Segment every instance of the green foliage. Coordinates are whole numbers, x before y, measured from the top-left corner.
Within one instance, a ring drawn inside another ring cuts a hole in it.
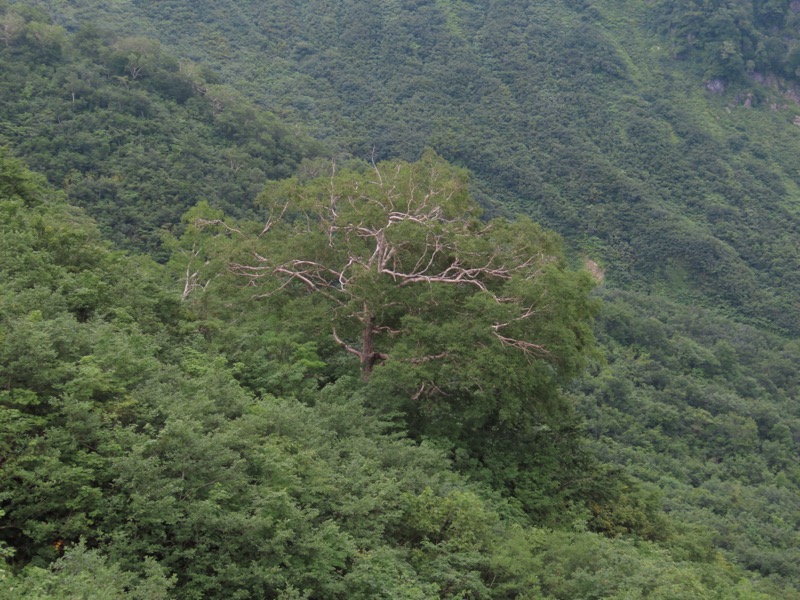
[[[797,436],[788,433],[800,430],[795,399],[800,385],[794,366],[798,358],[798,344],[699,310],[636,295],[607,292],[598,335],[608,351],[608,364],[583,381],[581,406],[596,439],[592,446],[605,458],[619,464],[636,465],[630,470],[636,479],[661,488],[664,506],[674,518],[670,526],[676,528],[667,543],[676,554],[695,557],[706,555],[716,546],[738,563],[773,579],[780,585],[798,586],[797,556],[795,546],[798,506],[794,497],[799,481]],[[774,594],[778,597],[793,597],[787,591]]]
[[[28,567],[18,576],[5,581],[0,588],[0,598],[7,600],[24,597],[37,600],[54,599],[67,597],[77,600],[120,600],[129,598],[136,600],[165,600],[170,597],[169,591],[175,579],[166,577],[163,569],[151,558],[145,559],[142,574],[120,570],[118,565],[111,563],[96,550],[88,550],[83,540],[79,544],[69,549],[48,568]]]
[[[28,14],[17,5],[0,10],[6,22],[7,43],[0,46],[0,61],[3,67],[0,77],[0,143],[7,144],[65,192],[70,202],[84,207],[97,220],[104,233],[121,246],[159,253],[159,228],[178,224],[181,214],[202,198],[239,216],[248,213],[264,179],[289,176],[304,157],[320,152],[320,145],[287,126],[267,112],[259,110],[233,90],[214,83],[214,75],[191,63],[182,63],[162,50],[158,41],[149,38],[116,36],[88,24],[71,36],[39,14]]]
[[[3,528],[2,537],[16,548],[18,559],[27,560],[40,552],[49,559],[54,559],[52,545],[59,539],[75,539],[89,533],[102,504],[102,490],[110,481],[107,457],[98,450],[111,443],[105,434],[109,424],[125,419],[132,407],[128,392],[154,373],[154,355],[172,336],[167,322],[177,317],[177,302],[164,292],[155,266],[147,261],[130,259],[110,251],[86,216],[64,203],[13,160],[0,155],[0,169],[6,182],[0,204],[3,217],[0,252],[4,285],[0,297],[0,366],[4,462],[0,496],[11,524]]]
[[[2,397],[2,543],[12,570],[3,572],[2,597],[90,597],[273,598],[310,597],[509,598],[542,590],[538,597],[567,597],[576,589],[600,589],[563,550],[560,533],[529,529],[513,495],[504,501],[498,493],[453,472],[447,457],[434,445],[409,441],[391,420],[377,415],[364,383],[343,376],[319,389],[306,385],[307,372],[323,368],[312,345],[277,329],[265,329],[244,355],[260,344],[283,381],[257,379],[264,391],[281,388],[310,402],[249,394],[236,380],[241,367],[213,351],[230,343],[223,330],[204,340],[187,321],[181,330],[172,326],[179,314],[157,281],[158,266],[113,253],[98,240],[96,230],[12,160],[2,158],[7,187],[37,201],[26,206],[18,193],[4,195],[4,278],[9,284],[2,300],[3,390]],[[633,565],[645,565],[650,546],[624,551]],[[551,438],[565,466],[571,451]],[[544,481],[554,465],[541,463],[537,481]],[[581,528],[580,510],[576,503],[569,524]],[[513,464],[514,456],[495,453],[492,460]],[[655,573],[656,585],[669,585],[667,572]],[[592,534],[576,533],[585,544],[598,544]],[[730,586],[730,579],[719,579],[708,590]],[[74,277],[85,281],[82,289],[67,287]],[[578,459],[568,477],[585,469]],[[547,576],[555,560],[559,577]],[[586,494],[573,494],[573,503],[587,499]],[[202,241],[191,230],[187,234],[194,244]],[[671,565],[669,554],[661,553],[660,562]],[[14,260],[34,261],[21,269]],[[295,368],[299,379],[284,377]],[[196,214],[214,215],[201,206]],[[143,288],[132,294],[131,282]],[[608,554],[621,551],[609,544]]]
[[[797,72],[797,11],[790,3],[777,0],[760,0],[752,1],[736,0],[705,2],[686,0],[679,2],[658,2],[655,11],[657,28],[670,38],[673,53],[678,57],[697,57],[704,63],[706,78],[719,77],[734,81],[743,79],[746,74],[755,71],[797,80],[800,76]]]

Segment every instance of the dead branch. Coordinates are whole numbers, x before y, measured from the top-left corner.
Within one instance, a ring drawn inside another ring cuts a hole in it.
[[[544,346],[523,340],[504,336],[494,329],[493,333],[500,341],[504,346],[520,350],[527,354],[550,355],[549,351]]]
[[[218,219],[211,220],[199,218],[194,221],[195,226],[197,226],[200,230],[207,226],[215,226],[220,225],[228,231],[240,235],[245,236],[239,229],[229,226],[224,220]]]
[[[435,355],[428,355],[421,357],[411,359],[409,362],[413,364],[422,364],[447,357],[450,353],[447,351],[445,351]]]
[[[430,395],[430,392],[446,397],[449,397],[449,395],[433,382],[423,382],[418,390],[411,397],[411,401],[417,401],[425,395]],[[426,390],[430,390],[430,391],[426,393]]]
[[[360,358],[363,358],[363,353],[357,349],[351,346],[341,339],[337,333],[335,326],[332,330],[332,335],[335,341],[340,345],[348,352]]]

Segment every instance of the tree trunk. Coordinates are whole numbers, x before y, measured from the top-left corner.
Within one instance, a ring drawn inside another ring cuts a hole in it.
[[[363,381],[368,381],[374,366],[376,358],[374,350],[374,326],[375,318],[371,315],[365,324],[362,335],[361,366],[361,376]]]

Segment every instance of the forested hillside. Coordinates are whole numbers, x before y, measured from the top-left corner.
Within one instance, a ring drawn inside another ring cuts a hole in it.
[[[169,287],[169,268],[112,251],[85,217],[15,162],[3,156],[0,174],[3,216],[2,376],[3,389],[2,549],[12,569],[0,571],[0,598],[161,598],[377,598],[489,597],[493,598],[660,597],[797,597],[781,584],[749,581],[701,538],[674,537],[669,525],[626,480],[599,463],[570,429],[569,404],[541,394],[525,400],[509,389],[499,418],[489,409],[473,410],[476,438],[453,429],[454,417],[435,408],[406,415],[432,431],[422,443],[405,435],[403,381],[419,377],[402,353],[404,336],[387,365],[405,380],[374,376],[366,384],[347,374],[359,367],[334,348],[319,347],[311,334],[320,322],[305,297],[274,299],[268,312],[225,275],[187,305]],[[476,382],[480,387],[505,385],[521,354],[498,343],[491,362],[496,370]],[[519,490],[508,495],[495,475],[492,487],[479,483],[486,466],[518,471],[511,481]],[[446,321],[437,335],[469,339],[476,331],[454,332]],[[461,402],[481,401],[480,389],[460,389]],[[451,358],[446,358],[432,378],[443,386]],[[472,478],[452,472],[452,451],[464,462],[459,469]],[[207,240],[217,246],[230,246],[230,236]],[[468,359],[472,354],[451,345],[450,354]],[[588,525],[612,537],[585,531]]]
[[[86,208],[99,223],[105,235],[123,247],[156,252],[161,244],[157,229],[178,223],[184,212],[203,198],[237,216],[248,214],[264,180],[290,176],[304,158],[318,155],[322,146],[298,130],[257,109],[236,90],[221,84],[219,78],[206,68],[179,60],[162,50],[158,41],[139,37],[121,37],[88,24],[72,37],[45,15],[18,7],[5,13],[6,42],[0,79],[0,142],[11,146],[55,185],[64,189],[69,200]]]
[[[0,2],[0,200],[3,212],[0,236],[0,554],[0,597],[288,598],[800,598],[800,303],[800,218],[797,8],[787,2],[541,2],[438,0],[407,2],[182,2]]]
[[[779,42],[793,58],[796,14],[788,2],[739,1],[645,3],[640,1],[549,2],[420,0],[415,2],[234,1],[137,3],[88,0],[69,4],[41,2],[58,21],[74,28],[90,18],[130,34],[153,36],[188,57],[205,60],[250,97],[292,121],[311,125],[316,135],[359,156],[417,158],[426,145],[473,172],[478,196],[529,214],[571,240],[573,247],[604,263],[608,282],[728,309],[752,321],[797,332],[800,319],[796,302],[800,262],[797,222],[798,128],[792,124],[800,109],[777,90],[793,59],[772,48]],[[721,48],[742,68],[733,77],[719,65]],[[763,59],[753,57],[761,46],[771,49]],[[750,79],[776,80],[773,89]]]

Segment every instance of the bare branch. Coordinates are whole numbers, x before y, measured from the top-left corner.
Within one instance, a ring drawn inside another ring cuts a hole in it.
[[[497,331],[508,326],[512,323],[527,319],[535,315],[538,311],[534,309],[535,304],[527,308],[522,314],[515,317],[504,323],[495,323],[490,327],[495,331]],[[515,299],[505,298],[495,298],[496,301],[506,303],[515,302]]]
[[[260,237],[269,232],[273,225],[277,222],[281,220],[288,209],[289,205],[289,201],[286,201],[283,206],[277,218],[273,218],[273,216],[271,213],[263,229],[258,237]]]
[[[435,355],[427,355],[422,357],[414,358],[409,361],[413,364],[422,364],[447,357],[450,353],[447,351],[445,351]]]
[[[244,236],[244,235],[239,229],[229,226],[224,220],[218,219],[211,220],[199,218],[194,221],[194,223],[197,227],[201,229],[207,226],[220,225],[229,232],[238,234]]]
[[[192,263],[198,258],[200,254],[195,244],[190,252],[184,252],[185,255],[188,255],[186,268],[183,280],[184,288],[181,294],[181,301],[186,301],[193,291],[200,289],[207,289],[212,279],[208,279],[203,285],[199,283],[200,274],[201,270],[199,269],[192,271]],[[209,264],[206,260],[205,265]]]
[[[337,333],[335,326],[332,330],[332,335],[335,341],[340,345],[348,352],[355,355],[361,359],[363,358],[363,353],[355,348],[351,346],[342,340]]]
[[[492,332],[500,341],[505,346],[518,349],[527,354],[549,355],[550,353],[545,347],[525,340],[508,337],[501,335],[496,330]]]
[[[412,395],[411,400],[416,401],[425,396],[431,395],[431,392],[441,396],[447,397],[450,395],[445,392],[437,385],[433,382],[423,382],[418,390]],[[426,393],[429,389],[430,392]]]

